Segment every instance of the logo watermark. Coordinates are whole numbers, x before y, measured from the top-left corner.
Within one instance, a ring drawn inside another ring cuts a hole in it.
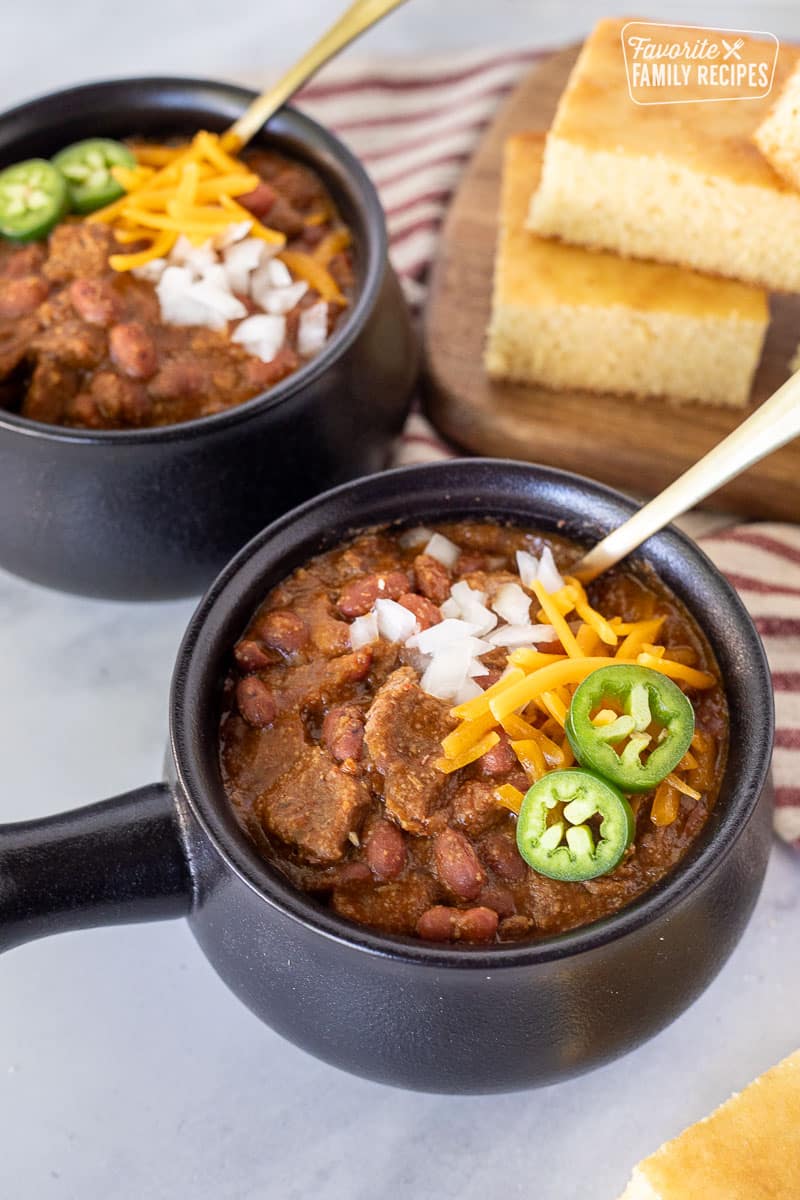
[[[762,99],[769,95],[772,87],[779,48],[778,39],[773,34],[745,30],[725,29],[631,21],[624,25],[620,34],[630,98],[637,105],[650,105]]]

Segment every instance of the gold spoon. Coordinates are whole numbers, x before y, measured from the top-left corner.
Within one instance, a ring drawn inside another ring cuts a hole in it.
[[[783,384],[776,393],[720,443],[632,517],[608,535],[581,559],[572,573],[582,582],[588,583],[632,552],[651,536],[753,464],[800,435],[800,371]]]
[[[310,78],[331,58],[406,0],[355,0],[326,33],[285,73],[281,79],[256,99],[222,137],[222,145],[229,153],[236,153],[258,132],[272,115]]]

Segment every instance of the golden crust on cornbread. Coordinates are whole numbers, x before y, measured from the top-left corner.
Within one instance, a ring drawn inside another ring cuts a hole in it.
[[[768,115],[756,129],[754,135],[754,142],[771,166],[795,189],[800,189],[800,64],[789,76]]]
[[[544,239],[524,228],[528,197],[540,174],[545,134],[525,134],[510,138],[506,145],[500,234],[496,262],[493,308],[486,354],[486,367],[493,377],[536,383],[558,389],[573,388],[648,396],[659,395],[737,407],[746,404],[768,320],[767,298],[760,289],[667,265],[633,260]]]
[[[732,1097],[712,1114],[666,1144],[638,1166],[621,1200],[794,1200],[800,1196],[800,1050],[755,1080],[741,1093]]]
[[[768,164],[751,139],[770,108],[770,99],[702,102],[703,90],[689,85],[682,94],[686,102],[637,106],[630,97],[621,42],[624,19],[601,21],[586,42],[561,99],[547,143],[541,186],[530,204],[529,225],[539,233],[632,256],[670,262],[755,283],[774,290],[800,291],[800,197]],[[800,50],[781,45],[773,87],[779,89],[797,64]]]

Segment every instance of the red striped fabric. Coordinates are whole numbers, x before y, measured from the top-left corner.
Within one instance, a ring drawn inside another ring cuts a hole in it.
[[[304,89],[297,101],[308,113],[338,133],[365,165],[379,192],[387,217],[392,259],[414,311],[424,304],[428,271],[435,252],[438,232],[450,197],[479,137],[507,93],[544,52],[523,50],[510,53],[468,53],[445,58],[358,65],[335,63]],[[775,828],[779,836],[800,848],[800,527],[777,524],[729,524],[698,540],[736,587],[754,619],[769,658],[775,686],[777,726],[773,763],[777,802]],[[394,458],[398,464],[429,461],[455,453],[440,439],[418,410],[412,413]],[[699,519],[690,517],[683,523],[692,533]]]

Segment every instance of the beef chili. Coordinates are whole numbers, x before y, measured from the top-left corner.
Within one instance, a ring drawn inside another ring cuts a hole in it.
[[[233,159],[213,135],[201,134],[188,147],[114,143],[99,138],[67,148],[51,162],[31,160],[0,173],[0,303],[0,405],[33,420],[78,428],[119,429],[173,424],[221,412],[258,395],[297,370],[319,352],[344,315],[355,285],[351,238],[321,180],[312,169],[273,150],[251,150]]]
[[[727,753],[728,715],[718,669],[701,630],[679,601],[651,574],[615,569],[584,590],[568,573],[582,552],[566,539],[489,523],[457,523],[426,530],[368,532],[312,560],[270,591],[236,644],[224,692],[219,755],[224,786],[239,821],[265,859],[301,890],[314,895],[341,916],[383,932],[445,942],[505,942],[542,937],[587,924],[620,909],[670,873],[699,834],[716,799]]]

